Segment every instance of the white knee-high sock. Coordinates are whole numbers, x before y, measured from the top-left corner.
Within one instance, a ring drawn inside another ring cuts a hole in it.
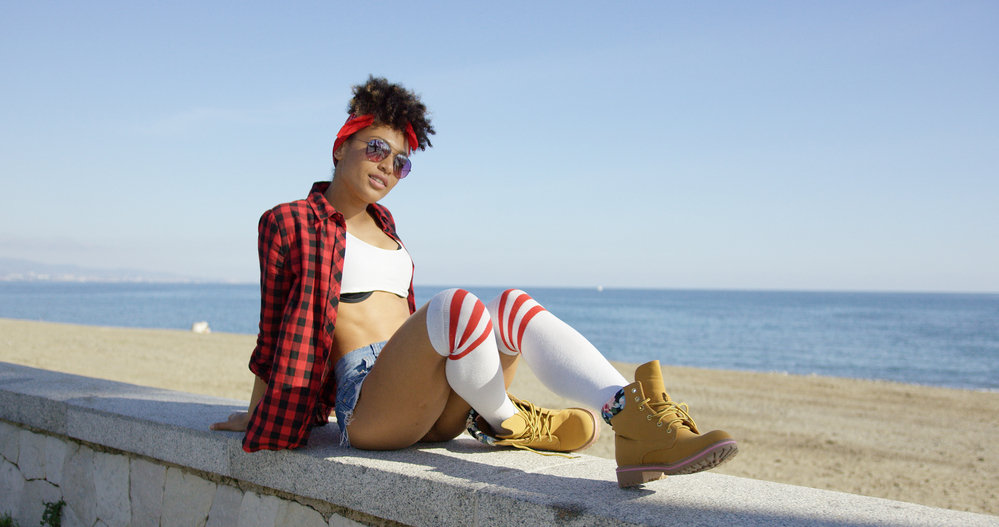
[[[523,291],[510,289],[504,292],[489,304],[488,309],[492,316],[498,348],[501,352],[511,354],[520,353],[531,369],[548,389],[559,395],[585,404],[598,411],[628,383],[594,346],[574,329],[550,313]]]
[[[452,389],[480,414],[495,430],[503,430],[501,423],[518,412],[506,393],[502,370],[495,341],[492,337],[492,325],[490,316],[482,302],[472,294],[460,289],[451,289],[437,294],[430,301],[427,312],[427,330],[432,345],[439,354],[448,358],[445,368],[447,380]]]

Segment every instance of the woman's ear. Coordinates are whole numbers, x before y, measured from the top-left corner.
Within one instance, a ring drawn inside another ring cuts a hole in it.
[[[344,150],[348,142],[346,141],[333,151],[333,158],[338,161],[343,160]]]

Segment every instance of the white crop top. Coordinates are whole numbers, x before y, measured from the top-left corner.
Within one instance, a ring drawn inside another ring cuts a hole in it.
[[[413,270],[413,263],[411,257],[402,245],[397,250],[388,250],[373,246],[359,239],[347,232],[345,256],[341,281],[341,294],[381,291],[392,293],[404,298],[408,296]]]

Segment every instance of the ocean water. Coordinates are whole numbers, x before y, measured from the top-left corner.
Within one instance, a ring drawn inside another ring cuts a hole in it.
[[[782,372],[895,381],[966,389],[999,390],[999,294],[849,293],[801,292],[579,289],[538,288],[528,291],[545,307],[581,332],[611,360],[639,363],[654,359],[668,364],[707,368]],[[257,285],[0,282],[0,317],[106,326],[189,329],[193,322],[207,320],[214,331],[256,334],[260,295]],[[500,288],[468,288],[486,302],[501,292]],[[418,305],[426,301],[442,287],[417,287]]]

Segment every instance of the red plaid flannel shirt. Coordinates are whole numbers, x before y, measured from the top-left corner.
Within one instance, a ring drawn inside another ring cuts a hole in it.
[[[328,203],[324,196],[330,182],[314,183],[308,199],[282,204],[264,213],[259,223],[258,249],[261,272],[261,312],[258,339],[249,364],[250,370],[267,383],[267,389],[251,415],[243,442],[243,449],[248,452],[264,449],[275,450],[306,445],[311,427],[326,424],[335,402],[335,384],[331,369],[327,367],[336,322],[345,249],[345,225],[343,216]],[[368,209],[384,232],[394,239],[399,240],[391,214],[382,205],[372,204]],[[411,282],[408,299],[411,313],[415,311],[415,299]]]

